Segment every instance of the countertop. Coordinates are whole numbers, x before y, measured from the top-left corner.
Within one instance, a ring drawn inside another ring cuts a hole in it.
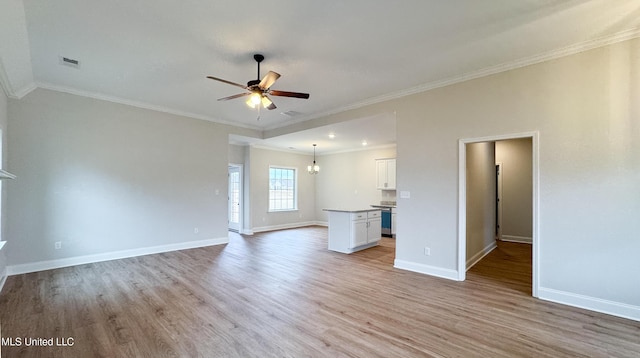
[[[322,210],[324,211],[337,212],[343,212],[354,213],[363,212],[378,211],[381,209],[377,208],[346,208],[332,209],[328,209],[326,208]]]

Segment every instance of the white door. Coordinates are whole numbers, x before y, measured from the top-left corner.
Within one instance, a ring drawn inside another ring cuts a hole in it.
[[[230,165],[228,174],[229,182],[228,189],[229,187],[228,200],[228,230],[239,231],[240,227],[241,209],[241,193],[242,189],[241,170],[240,166]]]

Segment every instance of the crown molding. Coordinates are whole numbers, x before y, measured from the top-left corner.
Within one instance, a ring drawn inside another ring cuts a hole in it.
[[[321,154],[318,155],[318,157],[330,155],[341,154],[346,153],[366,151],[378,150],[390,148],[396,148],[398,144],[381,144],[383,145],[367,146],[363,146],[354,148],[339,150],[325,152]]]
[[[382,144],[384,145],[368,146],[338,150],[332,151],[328,151],[320,153],[316,153],[317,157],[354,152],[366,151],[383,149],[390,148],[394,148],[398,146],[395,144]],[[282,152],[292,154],[297,154],[311,156],[313,155],[313,153],[296,149],[288,149],[277,147],[272,147],[267,144],[261,143],[253,143],[246,146],[258,149],[264,150],[268,150]]]
[[[11,83],[7,74],[1,58],[0,59],[0,85],[8,98],[17,99],[21,99],[28,94],[37,88],[36,84],[33,82],[28,83],[26,86],[18,90],[15,90]]]
[[[344,112],[387,101],[392,100],[467,81],[540,63],[587,51],[640,37],[640,28],[633,28],[607,36],[603,36],[536,55],[523,58],[474,71],[468,72],[464,74],[439,80],[429,82],[421,85],[371,98],[338,108],[301,117],[287,123],[287,126],[310,120],[324,117]],[[265,128],[265,130],[270,130],[279,128],[281,127],[275,127],[271,128]]]
[[[0,85],[2,88],[7,97],[11,98],[15,98],[15,93],[12,86],[11,85],[7,75],[1,58],[0,59]]]
[[[36,82],[37,88],[40,88],[89,98],[101,100],[114,103],[126,105],[139,108],[195,119],[208,121],[220,124],[262,131],[261,127],[247,125],[218,119],[190,112],[172,109],[167,107],[159,106],[140,101],[125,99],[120,97],[112,96],[94,92],[86,91],[64,86],[60,86],[44,82]]]
[[[251,143],[247,145],[252,148],[263,150],[267,150],[281,152],[290,154],[307,155],[309,156],[314,154],[305,151],[303,150],[296,149],[292,149],[277,147],[273,147],[263,143]]]
[[[640,37],[640,28],[634,28],[610,35],[604,36],[561,48],[541,54],[512,61],[456,76],[429,82],[421,85],[371,98],[348,105],[330,110],[302,116],[281,125],[261,127],[218,119],[194,113],[122,98],[43,82],[32,83],[17,91],[13,88],[0,58],[0,84],[8,98],[20,99],[37,88],[47,89],[76,95],[165,113],[227,125],[261,131],[272,130],[303,122],[344,112],[387,101],[483,77],[548,61],[597,48]]]

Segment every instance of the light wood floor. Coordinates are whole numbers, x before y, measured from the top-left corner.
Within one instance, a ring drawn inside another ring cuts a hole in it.
[[[350,255],[327,252],[327,228],[313,227],[260,234],[252,237],[233,234],[228,245],[196,249],[79,266],[9,277],[0,296],[0,320],[3,337],[74,337],[73,347],[2,347],[2,357],[26,356],[60,357],[363,357],[640,357],[640,323],[610,316],[542,301],[531,297],[530,248],[526,245],[504,243],[469,271],[465,282],[450,281],[392,268],[395,241],[384,237],[381,246]]]

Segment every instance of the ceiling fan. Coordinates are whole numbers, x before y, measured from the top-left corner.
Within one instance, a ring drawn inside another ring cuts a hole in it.
[[[264,56],[260,54],[254,54],[254,58],[257,63],[257,79],[248,81],[246,86],[219,78],[211,76],[207,76],[207,78],[229,84],[247,90],[248,92],[221,98],[217,101],[224,101],[242,97],[249,96],[249,98],[246,102],[250,107],[254,108],[261,104],[265,108],[271,110],[275,109],[276,106],[267,95],[308,99],[310,94],[296,92],[284,91],[269,89],[281,75],[270,70],[260,81],[260,63],[264,60]]]

